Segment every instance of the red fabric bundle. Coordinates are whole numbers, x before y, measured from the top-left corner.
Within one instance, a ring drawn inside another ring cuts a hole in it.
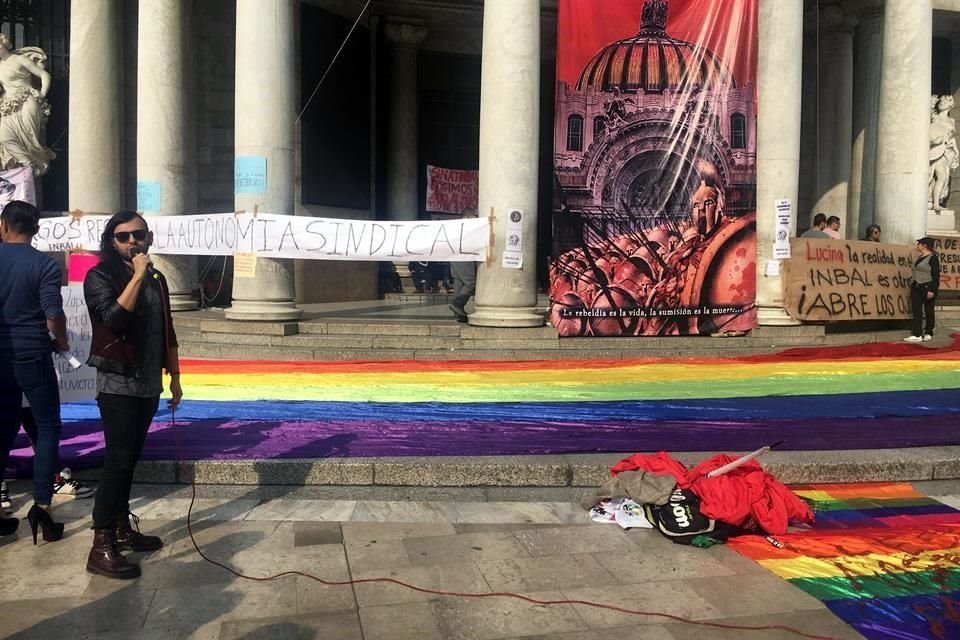
[[[789,522],[813,524],[814,516],[808,506],[771,474],[765,471],[754,459],[723,475],[707,479],[707,473],[737,459],[724,454],[717,455],[704,461],[692,470],[688,469],[665,452],[660,452],[654,455],[634,454],[611,467],[611,474],[616,475],[622,471],[642,469],[654,473],[674,475],[680,489],[689,489],[701,499],[700,509],[703,514],[713,519],[737,526],[744,526],[752,520],[766,532],[772,534],[786,533]]]

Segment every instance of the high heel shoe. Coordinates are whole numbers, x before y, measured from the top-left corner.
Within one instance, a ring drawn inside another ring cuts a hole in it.
[[[48,542],[58,541],[62,538],[64,530],[64,524],[55,522],[48,511],[34,504],[29,511],[27,515],[27,519],[32,531],[34,545],[37,545],[37,538],[38,528],[41,529],[43,539]]]
[[[15,518],[0,518],[0,537],[11,535],[17,531],[19,524],[19,519]]]

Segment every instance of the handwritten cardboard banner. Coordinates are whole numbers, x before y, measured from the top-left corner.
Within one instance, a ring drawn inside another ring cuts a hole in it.
[[[71,352],[83,365],[78,369],[74,369],[65,358],[58,355],[53,358],[58,381],[61,402],[73,402],[93,400],[96,396],[96,370],[85,364],[89,354],[92,334],[89,314],[86,305],[82,284],[72,284],[61,288],[63,307],[66,317],[68,340]]]
[[[262,213],[254,214],[214,214],[145,217],[154,237],[151,253],[162,255],[232,255],[238,253],[251,253],[263,258],[278,258],[367,261],[374,260],[426,260],[456,262],[482,261],[485,257],[488,240],[488,220],[473,218],[438,221],[378,221],[335,219]],[[98,250],[108,216],[64,216],[42,219],[32,245],[42,251]]]
[[[426,210],[438,212],[459,213],[465,208],[476,208],[478,204],[478,170],[459,170],[449,169],[427,165],[427,175]]]
[[[941,267],[940,290],[960,291],[960,237],[934,237],[934,250],[938,253]]]
[[[787,312],[797,320],[831,322],[861,320],[883,320],[906,319],[911,317],[910,296],[909,290],[912,260],[915,254],[910,247],[872,242],[794,238],[791,242],[792,258],[783,264],[784,301]]]

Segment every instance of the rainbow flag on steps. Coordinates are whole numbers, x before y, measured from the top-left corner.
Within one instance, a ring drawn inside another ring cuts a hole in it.
[[[509,362],[465,361],[441,362],[301,362],[185,360],[182,364],[185,401],[176,414],[177,438],[171,426],[173,416],[162,403],[142,457],[148,460],[176,460],[178,439],[188,459],[250,459],[339,457],[504,455],[655,451],[744,451],[784,439],[782,449],[805,450],[939,446],[960,443],[960,340],[935,350],[905,343],[795,350],[760,356],[733,358],[658,358],[619,360]],[[102,438],[97,407],[91,402],[65,405],[61,454],[69,466],[96,466],[102,458]],[[23,438],[13,458],[25,464],[32,452]]]
[[[756,535],[731,539],[730,547],[825,603],[830,610],[870,640],[960,639],[960,511],[919,493],[906,483],[793,486],[795,492],[810,502],[818,520],[814,528],[776,537],[785,547],[777,548]]]

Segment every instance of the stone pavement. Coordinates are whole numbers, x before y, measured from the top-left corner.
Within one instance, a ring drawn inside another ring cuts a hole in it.
[[[192,521],[198,544],[210,558],[255,577],[296,570],[332,580],[390,577],[433,589],[472,593],[513,592],[543,599],[579,599],[733,624],[793,626],[807,633],[841,639],[860,637],[819,602],[721,545],[705,550],[674,545],[650,530],[621,531],[615,524],[589,524],[585,512],[571,502],[484,502],[475,490],[379,489],[359,499],[332,495],[323,487],[200,486]],[[188,538],[185,516],[190,500],[190,487],[137,485],[133,505],[145,531],[163,536],[168,543],[162,551],[140,557],[145,575],[132,583],[88,576],[83,567],[92,536],[88,529],[91,500],[56,503],[54,514],[68,524],[64,540],[32,546],[25,522],[15,538],[0,542],[4,580],[0,581],[0,637],[118,640],[223,639],[465,640],[469,639],[648,640],[764,640],[799,637],[782,631],[727,631],[573,605],[538,606],[502,597],[477,599],[435,596],[384,583],[328,587],[306,578],[291,576],[267,582],[242,580],[200,558]],[[960,507],[960,481],[916,483],[919,489]],[[23,517],[29,504],[26,481],[12,483],[18,515]]]

